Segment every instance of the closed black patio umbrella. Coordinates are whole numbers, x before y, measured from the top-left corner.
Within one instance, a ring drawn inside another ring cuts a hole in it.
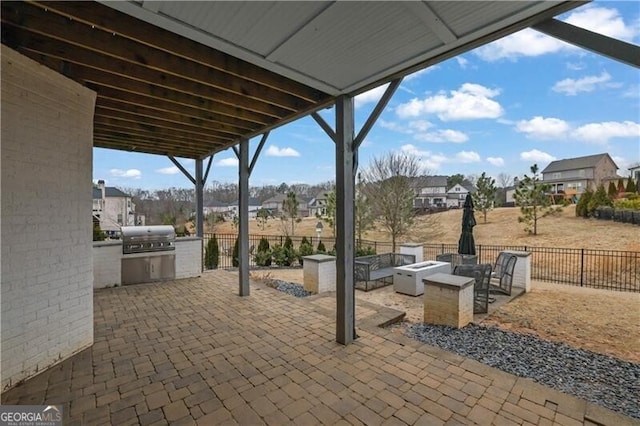
[[[474,206],[471,194],[467,194],[463,209],[462,230],[458,246],[458,254],[476,255],[475,247],[475,243],[473,235],[473,227],[477,224],[474,215]]]

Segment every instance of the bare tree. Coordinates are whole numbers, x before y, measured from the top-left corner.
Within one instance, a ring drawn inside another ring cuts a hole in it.
[[[412,225],[415,213],[413,206],[415,191],[412,186],[412,182],[418,175],[420,171],[420,163],[418,158],[404,153],[392,153],[387,154],[380,158],[374,158],[368,168],[362,173],[363,183],[363,192],[369,201],[375,216],[379,217],[383,225],[389,232],[392,242],[392,251],[395,252],[397,239],[408,231]]]
[[[513,181],[513,177],[511,175],[504,173],[499,173],[497,177],[497,182],[500,188],[506,188],[512,185]]]
[[[283,221],[289,218],[291,226],[291,236],[295,235],[295,225],[296,221],[299,221],[298,215],[298,211],[299,203],[295,192],[290,191],[287,194],[287,198],[283,202]]]

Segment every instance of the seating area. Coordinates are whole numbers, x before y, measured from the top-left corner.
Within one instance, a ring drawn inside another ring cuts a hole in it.
[[[471,277],[475,279],[474,289],[473,312],[475,314],[488,312],[488,305],[490,302],[489,292],[490,288],[490,281],[492,272],[492,268],[491,264],[481,264],[477,265],[461,264],[455,266],[453,270],[453,275]]]
[[[414,255],[398,253],[385,253],[373,255],[356,257],[355,262],[355,288],[366,291],[388,285],[393,283],[394,268],[400,266],[405,266],[415,263],[416,260]]]
[[[511,295],[515,266],[517,261],[517,257],[511,253],[501,252],[496,260],[491,277],[489,289],[490,292],[508,295]]]

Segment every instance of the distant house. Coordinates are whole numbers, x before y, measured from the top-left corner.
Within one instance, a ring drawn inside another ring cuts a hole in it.
[[[322,217],[326,216],[327,212],[326,210],[327,206],[327,202],[329,195],[332,191],[323,190],[316,195],[308,204],[309,216],[313,217],[317,216]]]
[[[203,208],[203,213],[205,216],[213,213],[217,213],[224,216],[229,216],[231,209],[228,203],[223,202],[218,200],[212,200],[206,204]]]
[[[282,215],[283,211],[283,203],[287,198],[287,194],[276,194],[276,195],[262,202],[261,208],[269,210],[273,216],[278,217]],[[309,215],[309,210],[308,206],[309,200],[297,196],[298,206],[298,217],[305,217]]]
[[[414,199],[414,208],[445,207],[447,204],[447,176],[427,176],[418,181],[416,189],[416,195]]]
[[[99,180],[97,187],[93,187],[93,213],[94,221],[99,223],[101,229],[108,233],[119,232],[121,226],[145,225],[145,216],[136,214],[134,204],[131,196],[114,187],[105,187],[105,180]]]
[[[276,194],[276,195],[262,202],[261,207],[270,211],[273,216],[278,216],[282,210],[283,203],[287,198],[286,194]]]
[[[602,183],[604,184],[607,178],[613,177],[617,177],[617,171],[618,167],[612,159],[607,153],[553,161],[542,171],[543,181],[551,186],[551,192],[555,194],[564,193],[573,193],[580,194],[590,187],[595,188]]]
[[[249,218],[254,218],[257,216],[257,212],[261,207],[261,203],[255,198],[250,197],[248,204]],[[229,211],[230,216],[237,216],[239,209],[239,201],[237,200],[228,204]]]
[[[457,184],[455,185],[447,191],[446,206],[449,208],[461,208],[464,204],[467,194],[475,192],[475,188],[473,184],[466,179],[462,184]]]

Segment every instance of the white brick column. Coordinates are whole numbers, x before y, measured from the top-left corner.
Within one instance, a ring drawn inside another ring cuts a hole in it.
[[[419,263],[423,261],[423,248],[422,244],[416,243],[405,243],[400,245],[400,253],[402,254],[415,255],[415,263]]]
[[[304,289],[313,293],[336,292],[336,258],[333,256],[318,254],[303,257],[303,281]]]
[[[3,44],[1,49],[1,113],[2,117],[1,136],[1,255],[1,385],[3,390],[65,359],[93,343],[92,186],[93,116],[96,96],[94,92],[12,50]]]
[[[514,287],[523,288],[528,293],[531,289],[531,253],[522,251],[511,251],[507,250],[504,252],[517,256],[517,260],[515,265],[512,286]]]

